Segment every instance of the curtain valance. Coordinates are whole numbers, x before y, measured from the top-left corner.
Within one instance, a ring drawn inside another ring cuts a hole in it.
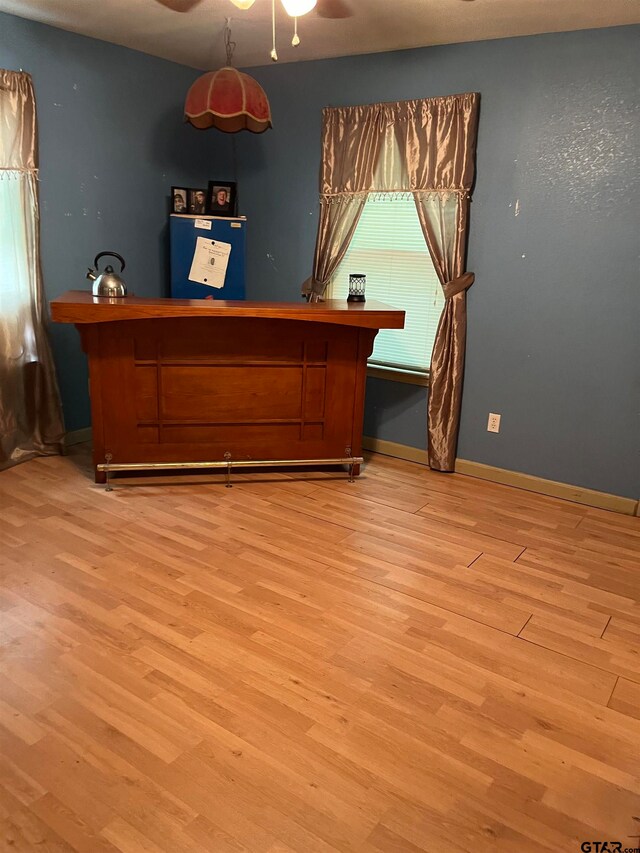
[[[479,94],[467,93],[448,97],[323,109],[322,160],[320,179],[321,198],[340,194],[396,190],[413,191],[469,191],[473,183],[475,167],[475,151]]]
[[[34,171],[38,167],[37,154],[35,98],[33,90],[32,80],[29,74],[0,69],[0,168],[9,170]]]

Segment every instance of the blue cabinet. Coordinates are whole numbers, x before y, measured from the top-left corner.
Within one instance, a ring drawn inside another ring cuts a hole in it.
[[[210,216],[172,215],[170,217],[171,292],[171,296],[177,298],[197,299],[211,296],[215,299],[230,300],[245,300],[245,238],[247,223],[245,217],[227,218]],[[198,236],[231,244],[231,250],[227,267],[224,287],[217,289],[188,280]],[[211,227],[202,227],[204,223],[210,223]]]

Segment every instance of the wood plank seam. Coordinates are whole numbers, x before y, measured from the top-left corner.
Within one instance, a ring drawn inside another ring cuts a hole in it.
[[[611,669],[589,661],[588,665],[603,672],[613,676],[619,679],[620,675]],[[549,650],[548,647],[540,643],[525,637],[520,637],[518,634],[517,638],[521,641],[535,646],[539,648]],[[586,663],[582,659],[558,650],[554,650],[557,654],[579,663]],[[628,680],[634,680],[630,675]],[[636,677],[640,680],[640,674]],[[524,630],[525,626],[520,630]]]
[[[607,702],[607,707],[610,707],[610,704],[616,689],[620,680],[620,676],[618,675],[612,689],[611,694]]]
[[[531,619],[533,615],[534,614],[530,614],[525,623],[520,630],[517,635],[519,639],[521,633],[526,627]]]

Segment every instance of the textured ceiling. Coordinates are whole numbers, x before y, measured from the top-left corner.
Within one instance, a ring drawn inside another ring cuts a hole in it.
[[[292,23],[278,1],[278,53],[281,62],[334,57],[431,45],[602,27],[640,22],[640,0],[349,0],[354,13],[350,18],[328,20],[311,13],[300,20],[301,45],[295,49],[291,47]],[[227,15],[232,17],[233,38],[238,43],[233,64],[243,67],[268,63],[271,44],[270,0],[257,0],[250,10],[241,12],[227,0],[204,0],[187,14],[172,11],[154,0],[29,0],[0,0],[0,10],[121,45],[181,63],[203,69],[224,64],[222,29]]]

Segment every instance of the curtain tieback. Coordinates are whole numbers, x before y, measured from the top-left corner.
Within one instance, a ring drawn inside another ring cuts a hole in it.
[[[324,292],[326,285],[312,276],[309,276],[303,283],[301,287],[301,294],[305,296],[312,294],[319,295],[321,296]]]
[[[454,296],[465,291],[474,283],[475,277],[474,273],[468,272],[461,276],[445,283],[443,286],[444,295],[446,300],[450,299]]]

